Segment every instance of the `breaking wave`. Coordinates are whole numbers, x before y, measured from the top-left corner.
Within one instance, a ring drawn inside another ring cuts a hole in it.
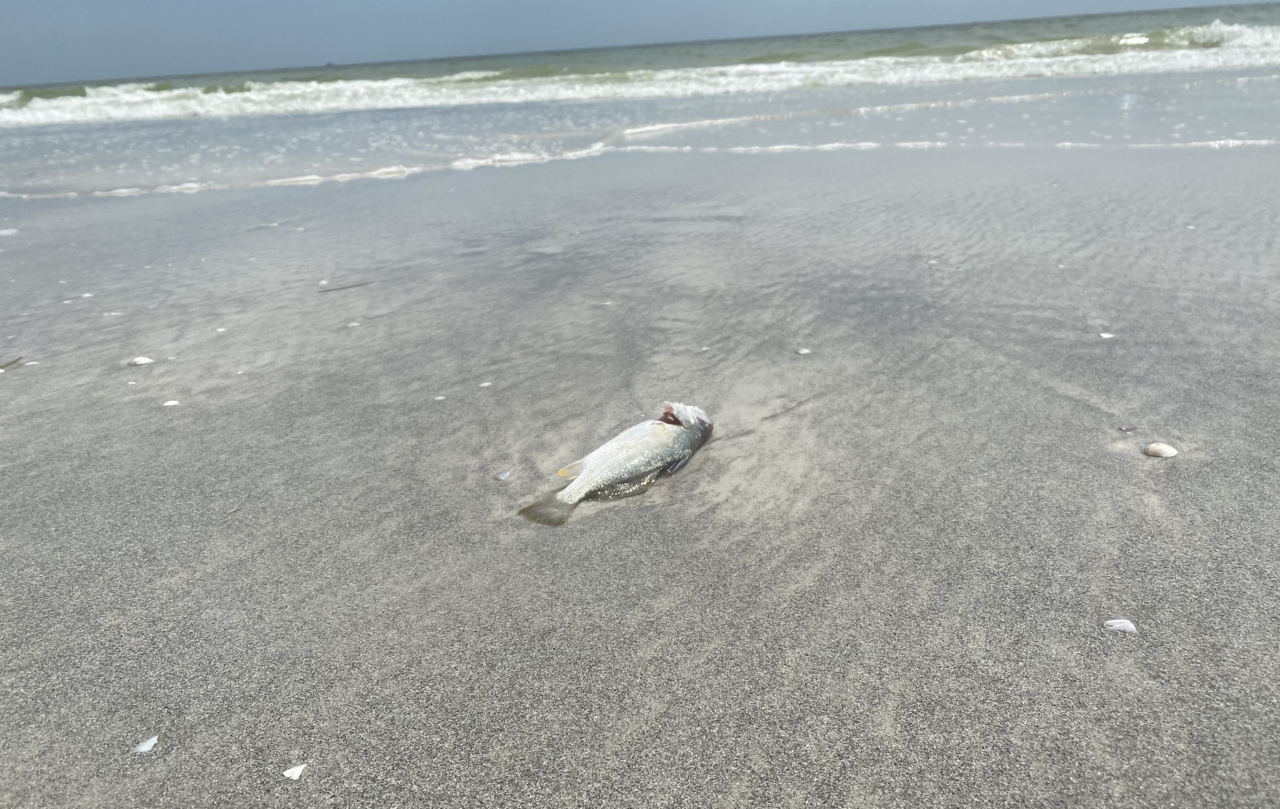
[[[245,81],[239,84],[186,87],[165,83],[133,83],[53,89],[20,89],[0,94],[0,127],[239,116],[305,114],[364,110],[539,102],[660,99],[872,85],[918,85],[962,81],[1040,77],[1082,77],[1258,68],[1280,66],[1280,27],[1225,24],[1219,21],[1204,25],[1074,39],[1002,44],[949,53],[902,56],[881,55],[845,60],[750,62],[723,66],[533,76],[514,70],[468,71],[442,77],[362,79],[327,81]]]

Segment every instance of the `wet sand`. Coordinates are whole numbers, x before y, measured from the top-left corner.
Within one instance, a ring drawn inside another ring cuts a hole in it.
[[[26,358],[0,376],[0,692],[0,806],[656,806],[1260,806],[1280,791],[1280,596],[1277,591],[1280,322],[1277,155],[1269,150],[1094,150],[645,155],[324,186],[101,200],[0,201],[0,291],[0,363]],[[552,485],[554,471],[651,412],[663,398],[701,405],[716,419],[716,436],[683,471],[636,499],[583,506],[562,529],[525,524],[514,512]],[[1140,448],[1157,440],[1177,447],[1177,458],[1149,459]],[[1103,630],[1116,617],[1134,621],[1135,635]],[[158,733],[150,754],[130,750]],[[296,783],[280,773],[307,763]]]

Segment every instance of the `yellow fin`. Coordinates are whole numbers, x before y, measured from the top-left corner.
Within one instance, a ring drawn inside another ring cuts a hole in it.
[[[583,461],[579,460],[559,470],[557,474],[562,477],[571,480],[577,477],[582,472]]]

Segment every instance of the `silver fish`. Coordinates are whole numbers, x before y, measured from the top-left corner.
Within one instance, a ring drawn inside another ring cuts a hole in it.
[[[560,525],[567,521],[578,503],[586,498],[607,499],[644,493],[663,470],[672,475],[682,467],[711,434],[713,425],[706,413],[698,407],[664,401],[657,419],[648,420],[629,428],[582,459],[560,470],[559,475],[572,481],[568,486],[548,494],[517,512],[524,518],[545,525]]]

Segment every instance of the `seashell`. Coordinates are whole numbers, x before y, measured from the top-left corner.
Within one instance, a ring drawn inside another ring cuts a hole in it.
[[[175,406],[179,405],[179,400],[169,400],[161,405],[166,407],[170,406]]]
[[[24,366],[32,366],[39,365],[39,361],[30,361],[24,363]]]
[[[358,327],[360,324],[357,322],[351,322],[346,325],[349,327]]]
[[[1112,339],[1116,335],[1109,333],[1100,333],[1099,336],[1103,339]]]
[[[1113,619],[1105,622],[1104,627],[1106,630],[1131,633],[1136,633],[1136,627],[1131,621],[1124,619]]]
[[[137,753],[145,753],[149,752],[154,748],[158,741],[158,736],[154,736],[136,745],[132,752]]]
[[[1178,454],[1178,451],[1173,447],[1169,445],[1161,443],[1152,443],[1145,448],[1144,452],[1149,456],[1165,458],[1172,457]]]
[[[216,331],[219,332],[224,332],[227,330],[224,328],[217,328]]]
[[[90,298],[94,296],[93,293],[84,293],[79,297],[84,298]]]
[[[490,382],[484,382],[479,385],[482,388],[491,386],[493,384]]]
[[[497,474],[496,479],[500,481],[504,481],[511,475],[511,469]]]
[[[143,366],[155,363],[153,359],[143,356],[139,356],[129,361],[129,366]]]
[[[797,349],[795,353],[802,355],[806,355],[811,353],[811,350],[807,348],[801,348]]]
[[[285,777],[296,781],[300,776],[307,765],[306,764],[302,764],[287,770],[282,773]]]
[[[434,397],[435,402],[436,401],[442,401],[446,399],[446,397],[442,395]]]

